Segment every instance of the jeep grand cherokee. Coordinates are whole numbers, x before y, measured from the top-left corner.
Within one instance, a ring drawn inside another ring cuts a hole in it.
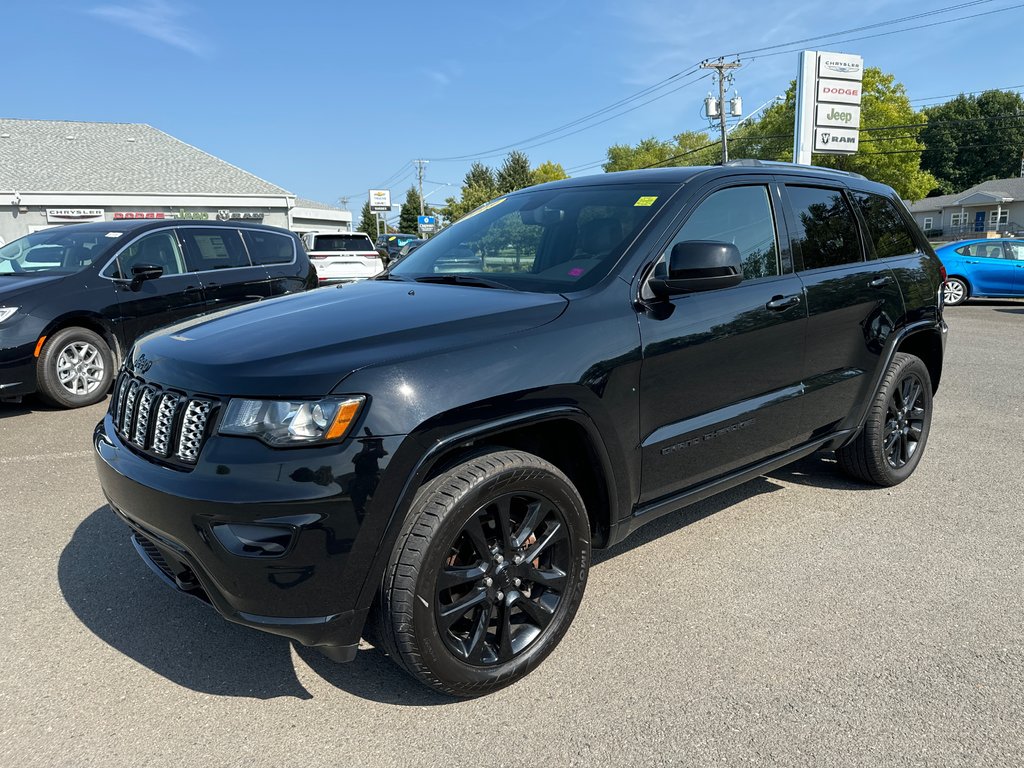
[[[364,630],[416,679],[449,694],[474,697],[508,685],[534,669],[564,636],[582,599],[593,547],[608,547],[657,517],[819,450],[834,450],[843,469],[864,482],[891,486],[908,478],[923,457],[947,333],[941,314],[942,268],[893,190],[860,177],[819,168],[749,163],[617,173],[544,184],[493,200],[434,238],[376,280],[273,300],[167,329],[138,341],[123,367],[109,411],[93,436],[99,471],[111,508],[130,526],[137,551],[165,583],[209,601],[225,618],[317,647],[334,660],[352,660]],[[475,265],[452,272],[445,265],[468,253]]]

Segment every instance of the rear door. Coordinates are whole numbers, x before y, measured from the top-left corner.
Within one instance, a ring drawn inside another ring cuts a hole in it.
[[[1004,244],[1006,251],[1013,263],[1014,269],[1014,281],[1012,285],[1012,290],[1015,295],[1024,295],[1024,242],[1005,241]]]
[[[267,272],[269,283],[269,295],[276,296],[302,291],[307,287],[309,265],[301,255],[305,252],[296,237],[280,232],[255,229],[242,229],[241,234],[251,263],[262,268]]]
[[[804,370],[804,430],[810,435],[821,435],[850,426],[860,414],[855,406],[870,396],[886,339],[905,312],[898,281],[885,260],[868,259],[868,248],[861,235],[859,221],[846,189],[839,185],[832,186],[817,179],[805,182],[787,180],[784,191],[787,202],[787,216],[798,273],[806,290],[808,315],[806,360]]]
[[[736,287],[675,296],[639,313],[643,358],[640,385],[642,468],[641,504],[672,494],[792,447],[799,440],[801,379],[807,311],[799,278],[793,273],[788,245],[780,235],[777,189],[762,177],[748,182],[730,179],[727,185],[718,184],[705,191],[663,247],[654,274],[659,273],[675,243],[693,239],[735,243],[743,259],[744,280]]]
[[[190,269],[198,274],[205,292],[209,311],[217,311],[272,296],[269,274],[264,267],[252,265],[238,229],[226,227],[187,226],[179,229],[179,235],[184,246],[186,259]]]
[[[1017,274],[1015,253],[1003,247],[1003,243],[997,239],[972,243],[957,249],[957,253],[962,257],[974,293],[985,295],[1008,295],[1013,293]]]

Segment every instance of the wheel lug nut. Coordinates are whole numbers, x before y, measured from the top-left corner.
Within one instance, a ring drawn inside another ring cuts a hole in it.
[[[494,580],[490,577],[488,577],[484,579],[484,584],[488,587],[492,586]]]
[[[515,580],[514,578],[514,584],[517,588],[518,587],[520,586],[522,582],[520,578],[516,578]]]
[[[502,555],[498,554],[499,555],[496,555],[494,559],[496,563],[502,563],[504,559]]]
[[[497,598],[499,601],[504,599],[504,593],[500,591],[497,594]]]

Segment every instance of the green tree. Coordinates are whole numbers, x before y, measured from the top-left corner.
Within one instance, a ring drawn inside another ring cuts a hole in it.
[[[927,148],[920,165],[935,176],[942,193],[949,194],[964,190],[984,180],[1013,177],[1019,174],[1021,153],[1024,148],[1024,98],[1013,92],[990,90],[976,96],[960,95],[950,101],[924,109],[929,123],[919,133]]]
[[[936,186],[935,177],[921,168],[921,155],[925,147],[915,127],[927,120],[926,115],[912,108],[902,83],[896,82],[895,77],[875,67],[867,67],[862,84],[861,137],[859,151],[852,155],[814,154],[812,160],[813,164],[859,173],[873,180],[888,184],[906,199],[920,199]],[[729,139],[731,156],[791,161],[795,115],[795,81],[787,91],[784,101],[766,109],[759,119],[734,130]]]
[[[470,169],[466,174],[458,198],[453,196],[446,199],[446,206],[441,210],[447,222],[453,223],[481,205],[498,196],[498,192],[494,172],[487,166],[479,162],[474,162]]]
[[[533,185],[569,178],[562,165],[551,161],[545,161],[533,169],[531,173],[531,180]]]
[[[716,143],[706,132],[694,131],[687,131],[676,135],[672,140],[661,140],[651,137],[641,140],[635,147],[630,145],[614,145],[607,150],[608,161],[603,164],[604,171],[609,172],[638,169],[658,166],[664,167],[714,164],[720,156],[720,143]]]
[[[413,234],[418,232],[418,218],[420,214],[420,197],[416,187],[412,185],[407,192],[405,201],[402,205],[400,210],[399,225],[399,231],[403,233]],[[428,213],[425,207],[423,212]]]
[[[530,186],[534,183],[529,159],[525,154],[519,151],[512,151],[507,156],[495,175],[497,190],[499,194],[506,194]]]
[[[369,200],[367,200],[362,207],[360,219],[357,231],[361,231],[375,238],[377,231],[377,225],[376,214],[371,211]]]

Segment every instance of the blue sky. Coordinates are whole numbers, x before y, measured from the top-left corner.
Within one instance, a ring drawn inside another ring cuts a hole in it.
[[[428,203],[440,202],[455,191],[470,162],[440,160],[512,145],[601,109],[688,68],[700,60],[921,13],[921,19],[840,36],[837,40],[903,29],[907,32],[845,43],[812,41],[801,47],[863,54],[866,63],[894,73],[914,99],[1024,84],[1017,31],[1024,20],[1024,7],[1012,0],[977,0],[969,7],[938,14],[957,0],[936,0],[921,4],[867,0],[856,4],[789,1],[687,3],[676,0],[500,2],[405,3],[199,0],[42,0],[36,3],[5,3],[2,117],[148,123],[302,196],[334,203],[344,194],[352,197],[348,207],[358,212],[368,189],[387,182],[397,203],[413,180],[411,158],[433,158],[426,171]],[[550,159],[572,169],[602,161],[608,146],[708,127],[698,112],[712,81],[703,79],[602,124],[526,150],[534,164]],[[784,90],[796,71],[797,54],[745,56],[735,79],[747,112]],[[978,13],[989,15],[930,27],[921,26]],[[695,78],[684,78],[646,97],[654,98]],[[498,165],[506,149],[482,161]]]

